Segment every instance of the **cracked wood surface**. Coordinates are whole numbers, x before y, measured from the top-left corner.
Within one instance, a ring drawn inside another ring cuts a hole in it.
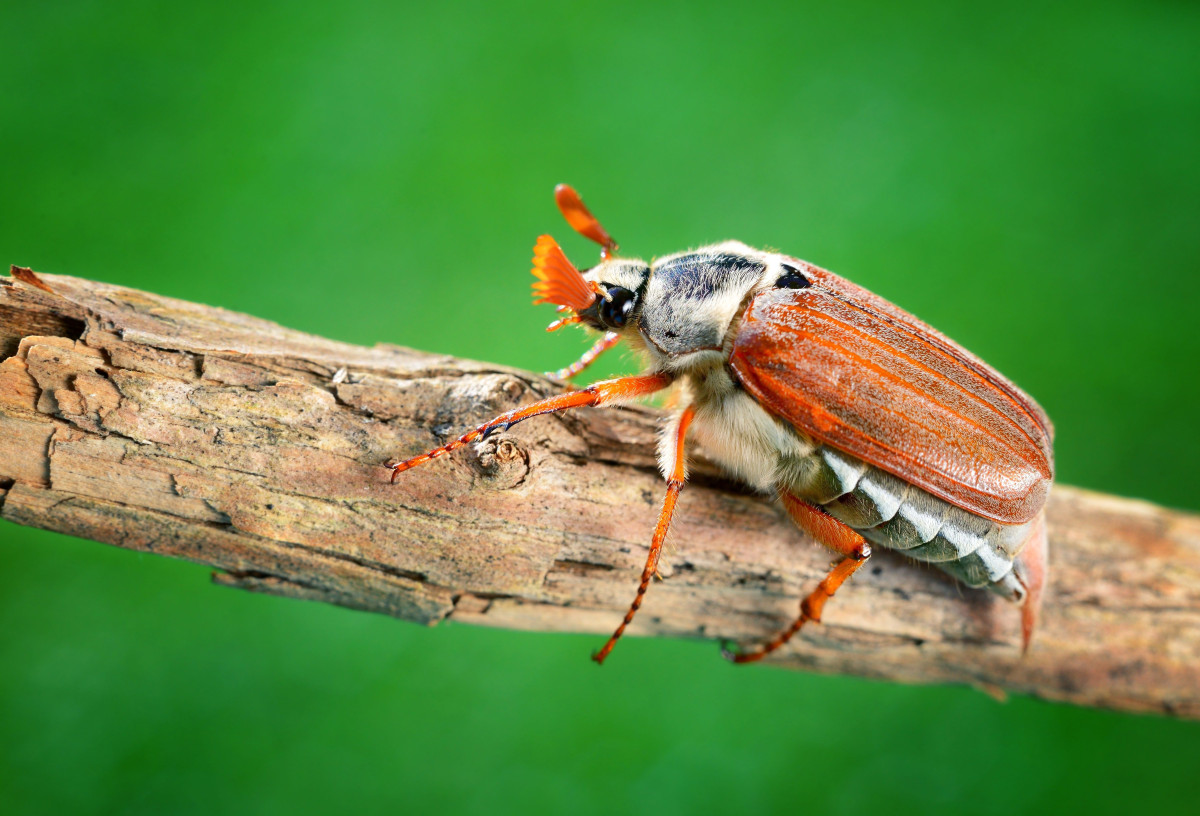
[[[359,347],[307,335],[252,317],[95,282],[13,269],[14,278],[0,279],[0,515],[6,520],[214,566],[219,584],[383,613],[426,624],[449,620],[520,629],[610,633],[632,600],[664,488],[653,462],[658,412],[635,406],[537,418],[388,482],[387,459],[421,452],[505,410],[555,392],[562,386],[527,372],[389,346]],[[939,572],[884,551],[829,604],[823,625],[809,627],[772,662],[791,667],[908,682],[963,682],[1081,704],[1200,718],[1200,517],[1058,485],[1049,503],[1051,582],[1032,651],[1021,659],[1018,610],[985,592],[962,589]],[[762,640],[790,621],[802,596],[824,575],[832,556],[795,529],[773,503],[735,488],[700,458],[682,496],[667,558],[630,634]]]

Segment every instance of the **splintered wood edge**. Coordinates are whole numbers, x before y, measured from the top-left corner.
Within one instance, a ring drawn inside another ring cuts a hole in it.
[[[498,413],[558,391],[563,385],[520,370],[384,345],[364,348],[303,334],[254,317],[87,280],[14,269],[14,278],[0,279],[0,516],[14,522],[215,566],[220,585],[347,606],[428,624],[451,620],[515,629],[609,633],[629,606],[664,489],[653,459],[659,412],[636,406],[534,419],[389,481],[385,461],[431,448]],[[956,682],[1096,706],[1200,718],[1200,518],[1140,502],[1056,486],[1048,510],[1052,577],[1032,651],[1021,658],[1018,610],[986,593],[962,589],[935,570],[884,551],[830,602],[821,625],[808,627],[771,661],[782,666],[907,682]],[[684,492],[662,570],[629,634],[761,641],[792,620],[799,600],[826,572],[832,557],[792,527],[777,507],[727,481],[700,456]]]

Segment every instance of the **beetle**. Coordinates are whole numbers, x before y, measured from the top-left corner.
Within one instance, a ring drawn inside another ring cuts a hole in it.
[[[803,260],[729,241],[646,261],[616,256],[617,244],[570,186],[559,184],[554,193],[558,207],[572,228],[601,246],[601,262],[581,273],[548,234],[537,238],[533,262],[535,303],[552,303],[565,315],[548,328],[579,324],[605,333],[578,362],[556,373],[563,379],[578,374],[603,352],[624,340],[648,361],[643,374],[598,382],[503,414],[449,443],[407,460],[388,462],[394,483],[399,473],[532,417],[579,407],[612,405],[676,387],[683,397],[662,433],[657,460],[668,487],[635,597],[624,619],[593,659],[602,664],[636,614],[652,581],[686,474],[685,442],[690,432],[710,459],[755,490],[775,494],[794,523],[842,557],[804,600],[792,625],[753,650],[722,644],[722,655],[736,663],[754,662],[781,647],[808,622],[819,622],[825,602],[871,557],[873,544],[931,563],[970,587],[985,588],[1021,606],[1023,649],[1028,650],[1046,577],[1045,503],[1053,477],[1053,426],[1037,403],[994,369],[928,325],[871,292]]]

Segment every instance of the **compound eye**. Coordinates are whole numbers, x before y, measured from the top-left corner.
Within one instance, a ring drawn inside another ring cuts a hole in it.
[[[606,287],[611,300],[601,300],[599,308],[599,318],[604,325],[611,328],[620,328],[624,327],[636,303],[636,295],[631,291],[622,287]]]
[[[775,282],[775,288],[798,289],[806,288],[810,286],[811,282],[801,273],[799,269],[789,264],[782,264],[783,275]]]

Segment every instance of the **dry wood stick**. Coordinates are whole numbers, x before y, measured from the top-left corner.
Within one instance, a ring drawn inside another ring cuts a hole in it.
[[[217,583],[379,612],[428,625],[446,619],[527,630],[610,632],[631,600],[664,488],[652,461],[658,416],[651,408],[620,408],[533,420],[389,482],[385,460],[421,452],[511,407],[554,393],[561,386],[531,373],[388,346],[356,347],[289,330],[256,318],[109,285],[13,268],[14,278],[0,280],[0,516],[14,522],[215,566]],[[1200,718],[1200,518],[1139,502],[1057,486],[1049,506],[1052,577],[1033,651],[1021,659],[1018,611],[986,593],[961,589],[940,573],[885,552],[839,594],[824,618],[773,659],[784,666],[910,682],[965,682],[1081,704]],[[795,529],[769,500],[737,490],[701,460],[680,502],[672,546],[631,634],[759,641],[793,618],[798,599],[824,575],[832,556]]]

